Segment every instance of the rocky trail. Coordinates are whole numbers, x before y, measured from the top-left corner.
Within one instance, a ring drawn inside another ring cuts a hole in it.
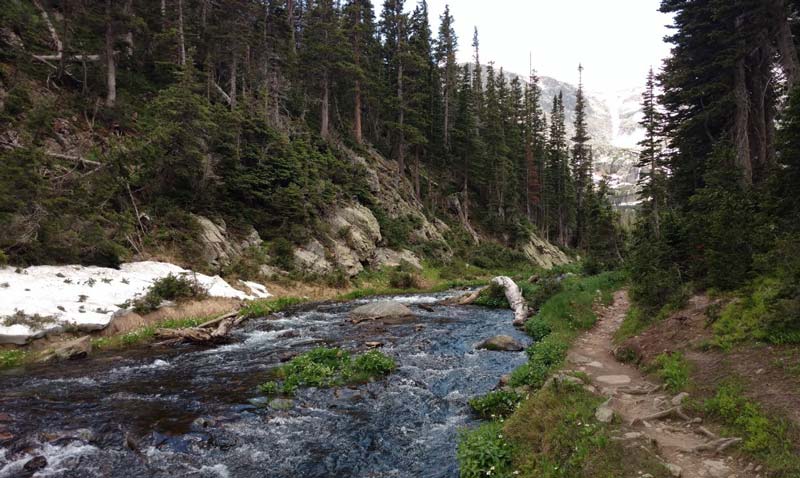
[[[613,355],[613,335],[622,323],[630,305],[626,290],[615,293],[613,304],[598,310],[598,322],[594,328],[580,336],[567,356],[570,369],[586,373],[591,381],[591,388],[610,399],[596,410],[598,420],[609,422],[616,416],[621,423],[617,439],[629,442],[631,446],[639,446],[655,454],[667,467],[673,476],[687,478],[760,478],[760,467],[734,457],[730,452],[739,440],[735,437],[723,437],[681,406],[688,394],[671,395],[633,366],[619,362]]]

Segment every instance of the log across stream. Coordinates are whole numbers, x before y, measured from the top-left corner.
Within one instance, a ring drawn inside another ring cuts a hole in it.
[[[466,401],[495,387],[500,376],[526,361],[525,354],[476,350],[474,345],[493,335],[510,335],[527,344],[525,335],[512,326],[514,312],[469,306],[430,306],[448,294],[397,297],[411,308],[419,320],[393,325],[375,323],[351,324],[347,313],[370,299],[346,303],[309,305],[269,319],[253,319],[232,332],[232,343],[216,347],[185,345],[176,348],[140,349],[98,356],[90,360],[0,374],[0,423],[13,438],[0,442],[0,478],[24,476],[24,465],[39,456],[47,462],[40,476],[73,477],[379,477],[457,477],[456,448],[458,429],[473,423]],[[382,343],[382,351],[396,359],[399,369],[385,380],[346,388],[300,390],[289,408],[264,406],[256,388],[273,368],[295,355],[321,345],[334,346],[356,351],[364,349]]]

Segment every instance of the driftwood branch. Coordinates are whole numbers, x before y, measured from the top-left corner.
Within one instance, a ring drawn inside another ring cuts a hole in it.
[[[467,293],[460,296],[452,297],[441,301],[441,305],[467,305],[472,304],[487,287],[483,287],[471,292]]]

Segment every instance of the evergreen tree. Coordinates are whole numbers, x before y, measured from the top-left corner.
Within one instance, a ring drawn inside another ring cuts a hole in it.
[[[435,50],[435,58],[439,66],[442,86],[443,114],[443,142],[446,149],[450,147],[450,136],[453,123],[453,107],[456,90],[458,71],[456,56],[458,45],[457,36],[454,29],[454,20],[450,12],[449,5],[446,5],[445,10],[441,17],[438,39]]]
[[[374,10],[371,0],[349,0],[345,6],[343,16],[344,22],[343,29],[351,47],[346,58],[346,66],[352,81],[353,111],[353,135],[356,143],[363,144],[363,124],[366,99],[370,92],[375,90],[378,79],[378,72],[374,69],[378,63],[377,58],[380,46],[377,37],[377,29],[374,22]]]
[[[591,152],[588,143],[590,139],[586,122],[586,109],[582,78],[583,66],[579,65],[579,81],[576,100],[574,128],[575,134],[572,139],[571,170],[574,183],[574,189],[576,204],[576,214],[575,245],[583,246],[583,237],[585,217],[585,210],[584,205],[585,199],[591,192],[593,187],[592,176]]]
[[[666,207],[666,192],[665,188],[666,174],[663,162],[662,135],[663,116],[658,107],[655,89],[655,76],[652,67],[648,74],[646,88],[642,96],[642,119],[639,123],[645,134],[643,140],[639,142],[640,149],[638,166],[643,171],[639,180],[640,196],[643,202],[642,215],[643,220],[649,224],[656,239],[660,239],[660,216]]]

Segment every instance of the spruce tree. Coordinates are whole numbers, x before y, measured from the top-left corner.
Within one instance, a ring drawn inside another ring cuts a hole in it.
[[[435,57],[440,69],[440,75],[442,86],[443,116],[443,142],[446,149],[450,147],[450,137],[454,114],[453,107],[456,90],[458,71],[456,56],[458,45],[457,36],[454,29],[454,20],[450,12],[449,5],[446,5],[445,10],[441,17],[438,39],[436,43]]]
[[[579,64],[579,81],[576,99],[574,129],[576,134],[572,137],[571,170],[573,178],[576,204],[576,216],[575,245],[582,246],[585,218],[584,201],[591,192],[593,187],[592,178],[592,169],[590,147],[588,143],[590,139],[586,122],[586,107],[582,79],[583,67]]]
[[[639,142],[640,151],[637,166],[643,170],[639,181],[640,191],[640,197],[643,202],[642,217],[650,226],[656,239],[660,239],[660,217],[666,206],[666,192],[665,188],[666,174],[663,162],[663,141],[662,137],[663,115],[659,109],[655,90],[656,82],[652,67],[648,74],[646,88],[642,95],[642,119],[639,123],[645,134],[643,140]]]

